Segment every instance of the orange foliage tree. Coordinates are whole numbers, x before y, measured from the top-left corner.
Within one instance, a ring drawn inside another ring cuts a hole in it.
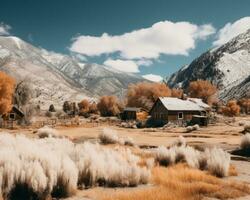
[[[195,98],[200,98],[205,102],[209,104],[211,104],[215,102],[216,101],[216,97],[215,96],[217,92],[217,87],[208,81],[204,80],[199,80],[191,82],[190,82],[188,90],[189,92],[189,96]]]
[[[15,87],[15,80],[11,77],[6,74],[7,73],[1,72],[0,73],[0,115],[4,114],[9,111],[11,110],[13,95]]]
[[[97,105],[97,107],[99,111],[102,116],[114,116],[120,113],[122,109],[122,105],[119,101],[117,97],[113,96],[102,96],[99,101]]]
[[[173,90],[172,88],[171,95],[172,97],[181,98],[183,97],[183,90],[181,89],[177,89],[179,88],[175,89],[175,87]]]
[[[235,116],[239,115],[240,111],[240,106],[238,105],[236,100],[231,100],[229,101],[228,101],[226,106],[222,107],[221,111],[223,112],[221,113],[227,116]]]
[[[97,104],[94,102],[90,104],[89,109],[89,113],[97,114],[98,112]]]
[[[239,106],[240,104],[241,110],[242,112],[246,114],[250,113],[250,99],[248,98],[242,98],[244,99],[240,99],[238,102]]]
[[[83,99],[82,101],[78,103],[79,111],[81,113],[88,113],[90,108],[90,104],[88,100],[87,99]]]
[[[162,83],[157,83],[139,82],[141,83],[133,84],[129,85],[127,93],[127,106],[136,107],[140,107],[149,110],[152,106],[154,102],[159,98],[157,97],[166,97],[171,96],[171,90],[166,84]]]

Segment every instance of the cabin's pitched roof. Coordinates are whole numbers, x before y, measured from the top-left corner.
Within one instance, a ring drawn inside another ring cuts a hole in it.
[[[187,100],[191,101],[197,104],[201,107],[205,109],[209,109],[210,107],[210,106],[202,101],[202,99],[198,98],[188,98]]]
[[[204,111],[204,108],[199,105],[196,103],[192,101],[188,100],[183,100],[178,98],[170,97],[159,97],[159,99],[167,110],[174,111]]]

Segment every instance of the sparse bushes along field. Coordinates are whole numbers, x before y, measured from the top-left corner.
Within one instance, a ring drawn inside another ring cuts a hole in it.
[[[223,177],[228,175],[228,172],[230,164],[230,155],[222,150],[222,149],[215,148],[211,149],[207,149],[203,152],[197,150],[192,147],[184,145],[187,143],[183,142],[183,138],[182,137],[182,141],[179,146],[175,145],[169,148],[162,146],[159,147],[154,150],[153,151],[155,159],[155,162],[161,164],[159,165],[167,166],[175,164],[181,162],[186,162],[189,166],[193,168],[197,168],[203,170],[207,170],[212,174],[219,177]]]
[[[23,136],[14,136],[6,133],[0,135],[0,198],[7,199],[15,199],[15,195],[20,195],[19,190],[28,192],[21,193],[25,197],[17,197],[20,199],[30,199],[31,196],[37,199],[45,199],[50,196],[55,197],[64,197],[72,195],[78,187],[89,187],[97,185],[110,186],[135,186],[139,184],[143,184],[149,182],[150,172],[146,167],[140,167],[136,164],[139,162],[139,157],[135,156],[131,151],[124,148],[118,148],[115,150],[103,147],[97,144],[86,143],[80,144],[75,144],[66,139],[53,138],[33,139],[29,139]]]
[[[246,133],[246,134],[242,136],[240,145],[241,149],[245,149],[250,148],[250,133]]]
[[[134,146],[135,144],[135,143],[133,139],[129,137],[125,138],[118,137],[118,135],[116,131],[112,129],[108,128],[104,128],[100,134],[99,135],[100,142],[103,144],[119,144],[123,145]]]

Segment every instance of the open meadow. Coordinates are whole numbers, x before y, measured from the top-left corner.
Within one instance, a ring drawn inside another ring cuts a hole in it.
[[[22,180],[28,185],[20,186],[20,179],[18,187],[28,187],[26,195],[33,193],[39,199],[48,199],[52,197],[70,200],[89,199],[105,200],[112,199],[130,200],[151,199],[250,199],[250,161],[249,157],[229,154],[235,150],[240,149],[244,128],[243,124],[250,121],[250,117],[235,117],[189,132],[183,127],[150,128],[134,129],[120,127],[117,123],[103,122],[97,123],[87,122],[80,125],[55,125],[53,129],[48,127],[38,129],[32,126],[25,128],[17,127],[12,130],[2,129],[0,134],[2,151],[5,145],[10,151],[10,146],[14,143],[20,148],[18,154],[26,153],[31,155],[21,155],[28,160],[32,156],[39,162],[44,163],[48,153],[50,157],[45,170],[43,164],[37,166],[28,162],[25,170],[35,167],[31,178],[27,177]],[[7,195],[9,199],[20,199],[12,196],[19,195],[15,181],[6,189],[2,179],[2,196]],[[54,167],[54,171],[59,167],[58,178],[52,183],[49,175],[45,173],[44,181],[40,182],[43,176],[37,171],[49,170],[47,166]],[[49,163],[60,162],[59,166]],[[36,153],[25,152],[32,150]],[[14,162],[7,159],[8,163]],[[25,143],[28,147],[22,147]],[[50,187],[50,193],[46,188]],[[7,131],[11,135],[6,135]]]

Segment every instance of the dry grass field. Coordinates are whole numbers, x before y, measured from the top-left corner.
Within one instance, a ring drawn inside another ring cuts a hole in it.
[[[101,144],[104,148],[117,151],[120,148],[128,149],[135,155],[139,157],[138,166],[142,167],[146,167],[151,171],[151,175],[146,184],[140,184],[135,187],[128,186],[124,187],[96,186],[85,189],[74,191],[74,195],[65,199],[70,200],[107,200],[111,199],[124,200],[140,200],[145,199],[149,200],[174,199],[178,200],[185,199],[191,200],[208,199],[233,199],[242,200],[250,198],[250,162],[245,158],[237,157],[231,157],[231,161],[228,174],[225,178],[219,178],[213,175],[207,170],[202,171],[187,164],[182,162],[165,167],[158,164],[150,166],[149,162],[153,155],[149,150],[161,146],[170,147],[180,136],[184,137],[188,145],[203,151],[206,148],[216,147],[221,148],[226,151],[230,151],[240,147],[243,128],[239,123],[250,121],[250,117],[239,117],[229,124],[223,122],[203,127],[198,130],[187,133],[185,128],[180,127],[176,128],[156,129],[130,129],[104,123],[75,126],[55,126],[57,137],[63,136],[67,138],[75,144],[80,144],[87,141],[94,142],[99,142],[99,137],[104,128],[109,128],[116,132],[116,137],[111,141],[123,138],[123,143],[106,144],[106,145]],[[25,129],[19,128],[12,130],[0,130],[3,132],[7,132],[13,135],[23,134],[29,138],[38,138],[37,128],[31,127]],[[124,146],[124,141],[129,138],[135,143],[135,146]],[[125,155],[122,149],[121,153]]]

